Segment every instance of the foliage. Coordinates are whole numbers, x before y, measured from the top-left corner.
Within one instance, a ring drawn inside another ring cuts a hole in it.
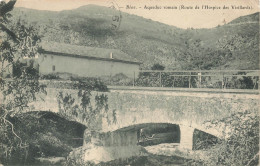
[[[192,150],[206,150],[213,147],[217,144],[220,143],[221,139],[208,133],[201,131],[197,129],[194,129],[193,138],[193,143],[192,143],[193,145]]]
[[[151,67],[151,70],[164,70],[165,68],[166,67],[158,63],[157,63],[155,64]]]
[[[258,165],[259,155],[259,116],[257,112],[247,111],[243,112],[239,112],[234,114],[229,117],[223,119],[217,120],[208,121],[209,127],[213,127],[215,128],[220,127],[224,127],[224,134],[228,138],[218,143],[211,149],[209,149],[204,157],[204,165],[210,166],[221,165],[225,165],[230,166],[228,165],[245,166],[254,166]],[[197,162],[193,160],[194,164]]]
[[[230,51],[228,50],[218,50],[210,48],[203,46],[203,42],[200,39],[196,40],[189,39],[184,42],[185,47],[187,51],[183,55],[179,56],[177,56],[177,60],[181,62],[184,69],[191,70],[197,69],[204,70],[208,70],[213,68],[217,66],[220,66],[225,64],[227,60],[232,60],[232,55]]]
[[[135,85],[137,86],[152,87],[159,87],[160,85],[160,78],[159,73],[153,73],[145,72],[141,72],[143,73],[139,73],[139,75],[136,81]]]
[[[7,119],[14,125],[15,131],[27,146],[26,151],[21,149],[14,150],[12,157],[10,161],[8,161],[8,165],[16,165],[14,164],[23,165],[39,165],[35,158],[43,157],[41,158],[50,157],[66,157],[74,147],[75,148],[82,146],[82,141],[80,140],[83,136],[84,131],[86,128],[86,126],[76,122],[67,119],[56,113],[44,111],[34,111],[26,113],[13,116]],[[0,161],[3,162],[6,158]],[[9,138],[14,138],[13,136]]]
[[[205,76],[201,77],[201,83],[200,81],[199,83],[200,79],[198,75],[199,72],[167,72],[161,71],[163,72],[144,71],[146,72],[140,72],[135,84],[135,85],[139,86],[150,87],[175,87],[188,88],[189,86],[192,88],[212,88],[221,89],[223,85],[222,86],[222,81],[224,81],[224,88],[229,89],[258,89],[258,84],[259,78],[256,76],[247,76],[247,73],[244,72],[232,73],[232,77],[227,76],[223,78],[223,75],[213,75],[215,73],[208,72],[208,74],[213,74],[211,75],[213,76]],[[193,75],[191,76],[188,75]],[[240,75],[238,76],[235,75]]]
[[[123,73],[119,73],[111,77],[107,76],[106,77],[102,77],[100,78],[102,81],[103,82],[107,85],[120,86],[132,86],[133,84],[134,79],[133,81],[133,79],[128,77],[124,74]]]
[[[162,74],[159,72],[140,72],[135,84],[138,86],[156,87],[160,87],[160,83],[162,85],[161,79],[162,80]],[[162,65],[158,63],[154,64],[151,68],[151,70],[164,70],[165,67]],[[168,84],[168,79],[164,82],[167,82]],[[163,78],[167,78],[165,77],[163,77]],[[164,75],[165,76],[165,72]]]
[[[107,92],[108,90],[107,86],[99,79],[98,78],[86,77],[71,77],[71,81],[75,81],[74,82],[72,86],[73,89],[77,89],[81,90],[83,89],[87,89],[91,91],[98,91]]]
[[[227,88],[242,89],[258,89],[258,85],[257,81],[260,79],[257,77],[243,76],[239,78],[237,77],[233,77],[229,80],[226,80],[226,86]],[[241,74],[246,74],[244,73],[238,73]]]
[[[95,83],[93,84],[86,83],[86,82],[79,81],[74,84],[74,85],[78,91],[77,95],[75,97],[70,93],[66,93],[60,92],[57,96],[60,112],[60,113],[70,117],[85,124],[91,129],[98,130],[100,129],[101,122],[102,118],[106,118],[109,124],[113,122],[116,122],[116,114],[114,109],[112,112],[109,112],[108,103],[108,99],[107,95],[103,94],[99,94],[97,93],[94,99],[95,105],[94,107],[91,101],[92,101],[92,91],[96,90],[101,91],[107,90],[107,88]],[[111,114],[112,119],[111,121],[110,115]]]
[[[189,87],[189,77],[187,76],[172,76],[175,75],[181,75],[184,73],[168,72],[142,72],[141,74],[140,72],[138,79],[136,80],[136,84],[137,86],[154,87]],[[191,87],[198,87],[197,83],[198,81],[196,77],[191,77]]]
[[[57,75],[52,73],[44,75],[43,76],[42,74],[41,79],[48,80],[57,80],[61,78]]]
[[[27,25],[20,20],[12,25],[12,23],[8,20],[11,16],[9,13],[12,9],[16,1],[12,0],[7,3],[1,0],[0,7],[0,23],[1,33],[0,54],[1,74],[0,78],[1,90],[1,96],[2,94],[0,109],[0,154],[1,162],[8,162],[11,158],[17,154],[25,154],[20,158],[26,158],[26,154],[28,146],[15,131],[14,125],[10,121],[10,117],[20,113],[28,108],[28,104],[36,99],[36,93],[45,92],[45,85],[40,85],[38,80],[39,76],[37,71],[34,67],[34,63],[33,58],[38,55],[38,51],[40,39],[34,27]],[[8,79],[6,75],[10,76],[13,74],[12,78]],[[11,72],[14,68],[14,73]]]

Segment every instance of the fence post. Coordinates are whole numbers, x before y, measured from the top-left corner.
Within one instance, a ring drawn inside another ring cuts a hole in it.
[[[110,86],[112,83],[112,77],[110,73],[109,82]]]
[[[253,84],[253,89],[256,89],[257,79],[256,77],[252,76]]]
[[[175,77],[173,75],[173,89],[175,85],[174,86],[175,82]]]
[[[135,72],[134,70],[134,75],[133,82],[133,86],[135,86]]]
[[[189,88],[191,88],[191,73],[190,71],[189,82]]]
[[[222,89],[224,89],[225,83],[224,78],[224,74],[223,72],[222,84]]]
[[[160,81],[159,79],[160,83],[160,87],[162,87],[162,81],[161,76],[161,72],[159,72]]]
[[[199,88],[201,88],[202,75],[202,73],[200,71],[198,74],[199,84]]]

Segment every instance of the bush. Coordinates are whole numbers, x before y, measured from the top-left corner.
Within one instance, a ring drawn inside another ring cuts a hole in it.
[[[234,89],[258,89],[258,85],[256,82],[254,85],[254,79],[253,81],[252,77],[248,77],[244,76],[241,78],[234,77],[229,81],[227,81],[227,88]],[[256,81],[258,81],[257,77],[256,79],[255,77]]]
[[[259,158],[259,116],[257,112],[245,111],[247,112],[240,112],[236,113],[229,117],[223,119],[210,121],[210,126],[213,127],[223,126],[228,129],[225,133],[228,138],[218,143],[216,143],[214,147],[207,151],[206,156],[205,154],[203,164],[209,166],[222,165],[231,166],[229,165],[242,166],[256,166],[260,163],[258,162]],[[193,164],[196,164],[197,161],[193,160]]]
[[[79,79],[75,79],[72,81],[74,81],[72,85],[72,88],[77,90],[81,90],[85,89],[83,90],[96,91],[107,92],[108,90],[107,86],[101,81],[99,79],[95,78],[88,78],[84,80],[83,81]]]
[[[8,165],[19,164],[23,163],[27,164],[35,162],[35,158],[44,157],[65,157],[69,154],[72,149],[77,147],[82,146],[83,140],[75,140],[72,138],[83,138],[83,134],[86,127],[83,125],[76,122],[70,121],[56,113],[48,112],[37,112],[35,111],[22,114],[12,117],[8,117],[8,120],[14,125],[15,131],[22,141],[23,141],[21,145],[24,148],[18,147],[12,151],[10,157],[0,158],[1,162]],[[20,140],[15,137],[9,137],[12,139],[0,141],[8,141],[12,143],[17,142],[18,146],[20,144]],[[7,132],[11,136],[14,134],[11,131]],[[7,137],[0,137],[5,139]]]
[[[137,86],[152,87],[159,87],[160,85],[160,80],[159,73],[152,73],[148,72],[150,73],[146,72],[148,73],[140,73],[139,76],[136,81],[135,85]]]
[[[59,76],[53,73],[45,75],[40,76],[42,77],[40,78],[46,80],[51,80],[55,79],[56,80],[61,79]]]
[[[155,64],[151,67],[151,70],[164,70],[165,68],[166,67],[158,63],[157,63]]]

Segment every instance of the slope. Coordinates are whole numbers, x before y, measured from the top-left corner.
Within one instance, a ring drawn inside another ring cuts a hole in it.
[[[72,10],[68,10],[57,12],[43,11],[21,8],[16,8],[13,12],[13,19],[22,18],[27,22],[36,26],[43,37],[43,40],[89,46],[106,48],[119,49],[126,53],[130,56],[143,62],[142,69],[148,69],[155,63],[163,64],[168,69],[259,69],[259,12],[248,16],[244,16],[234,20],[228,24],[210,29],[182,29],[154,21],[141,17],[117,11],[109,8],[92,5],[88,5]],[[116,30],[111,30],[111,25],[115,16],[122,16],[119,28]]]

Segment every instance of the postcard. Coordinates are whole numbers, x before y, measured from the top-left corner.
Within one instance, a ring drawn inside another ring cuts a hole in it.
[[[42,165],[79,166],[83,165],[116,166],[149,166],[198,165],[213,166],[218,165],[255,166],[259,165],[259,43],[259,13],[260,1],[256,0],[1,0],[0,5],[0,73],[1,92],[0,97],[0,165]]]

